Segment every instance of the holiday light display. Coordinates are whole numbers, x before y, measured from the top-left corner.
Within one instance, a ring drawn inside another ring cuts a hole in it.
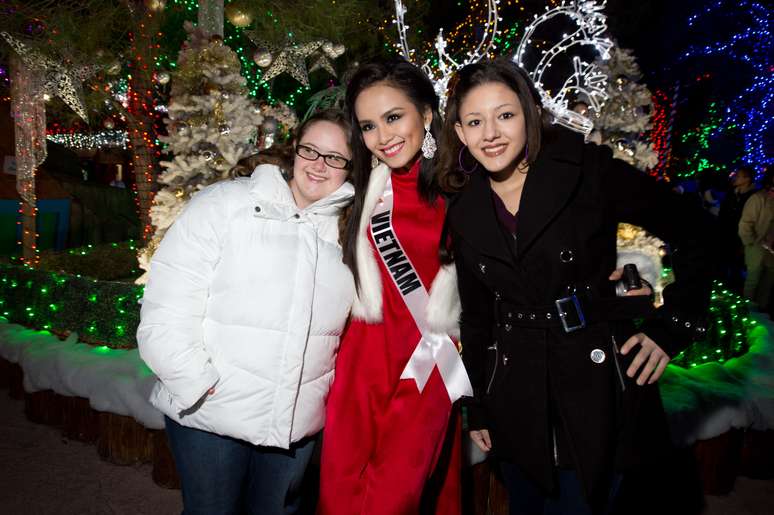
[[[771,121],[774,116],[772,101],[774,97],[774,77],[771,59],[773,49],[771,26],[772,9],[760,2],[749,0],[731,1],[719,0],[688,18],[688,27],[700,29],[711,17],[722,17],[724,27],[734,27],[731,35],[713,43],[690,46],[679,58],[680,62],[706,57],[721,57],[749,68],[752,76],[749,84],[728,105],[719,126],[726,128],[736,125],[744,137],[744,162],[758,166],[774,163],[774,154],[766,143],[771,141],[770,129]],[[735,28],[731,21],[743,19],[744,28]]]
[[[676,107],[679,90],[679,84],[671,97],[667,93],[662,90],[656,90],[653,95],[652,102],[654,109],[652,116],[651,116],[652,128],[650,135],[651,142],[654,150],[658,156],[658,164],[650,172],[651,175],[657,176],[663,178],[667,178],[672,156],[672,142],[673,128],[676,111]]]
[[[153,229],[150,211],[153,201],[156,170],[156,163],[161,154],[156,137],[160,130],[160,114],[156,109],[156,100],[152,84],[153,66],[160,47],[155,38],[159,35],[155,31],[157,20],[153,11],[148,11],[139,15],[136,31],[129,34],[130,48],[132,59],[129,68],[127,99],[129,149],[132,153],[132,164],[135,176],[133,190],[136,194],[136,200],[141,226],[141,237],[143,241],[149,241],[153,234]]]
[[[108,148],[114,148],[127,149],[128,135],[126,131],[120,130],[106,130],[92,133],[63,132],[47,134],[46,138],[50,141],[75,150],[84,150]]]
[[[459,62],[455,61],[447,51],[447,43],[443,35],[443,29],[439,30],[434,45],[437,55],[434,61],[428,59],[421,66],[433,83],[434,89],[440,100],[440,110],[443,111],[445,106],[448,82],[456,71],[467,65],[478,61],[496,49],[495,40],[501,34],[498,30],[498,21],[503,21],[498,15],[498,6],[501,0],[488,0],[487,5],[488,13],[483,29],[483,36],[474,50],[467,52],[467,57]],[[395,22],[397,26],[399,41],[398,49],[402,56],[410,62],[414,62],[415,51],[409,47],[405,31],[409,28],[405,23],[405,15],[407,11],[402,0],[395,0]]]
[[[100,281],[80,276],[36,270],[30,267],[0,265],[0,314],[10,321],[30,327],[60,332],[77,332],[82,340],[90,343],[107,345],[113,348],[131,348],[136,346],[135,335],[139,319],[139,306],[137,302],[142,296],[143,287],[123,282]]]
[[[544,75],[558,57],[566,58],[578,47],[592,47],[602,59],[608,59],[610,50],[613,45],[612,41],[603,35],[607,31],[606,18],[602,11],[606,4],[606,0],[581,0],[562,4],[552,9],[546,8],[546,12],[538,16],[526,28],[520,44],[513,58],[515,62],[529,73],[541,98],[544,108],[551,112],[556,123],[589,135],[594,125],[591,119],[573,110],[569,103],[568,94],[574,93],[587,99],[591,108],[597,111],[606,97],[607,78],[594,63],[587,63],[578,56],[572,56],[573,70],[563,84],[552,94],[544,82]],[[573,32],[562,34],[561,38],[549,48],[540,50],[533,43],[534,34],[537,28],[557,17],[566,17],[578,27]],[[535,65],[528,64],[524,59],[534,52],[540,53],[538,61]]]
[[[676,172],[677,177],[689,177],[707,170],[712,170],[723,173],[728,169],[725,163],[711,161],[708,152],[712,138],[723,128],[723,118],[717,102],[710,102],[706,109],[706,118],[700,125],[692,130],[685,131],[680,138],[682,144],[693,149],[693,152],[682,160],[682,166]]]

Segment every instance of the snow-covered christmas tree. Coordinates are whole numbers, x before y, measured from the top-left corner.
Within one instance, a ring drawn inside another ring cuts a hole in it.
[[[192,195],[206,186],[229,177],[231,171],[241,159],[255,153],[258,129],[263,119],[260,111],[248,97],[245,80],[240,74],[240,62],[236,53],[226,45],[219,36],[212,36],[187,22],[185,26],[188,36],[179,55],[176,71],[172,79],[171,100],[168,107],[168,116],[165,120],[169,135],[160,138],[174,158],[160,163],[165,170],[157,180],[162,187],[155,197],[150,213],[155,232],[148,246],[140,251],[140,267],[147,271],[151,257],[166,232]],[[146,281],[144,275],[137,282]]]
[[[652,95],[647,86],[638,82],[643,78],[632,51],[615,46],[610,50],[610,59],[606,60],[598,59],[596,63],[600,70],[608,76],[607,98],[600,111],[591,113],[594,124],[594,132],[588,137],[592,141],[612,147],[615,157],[623,160],[643,171],[655,167],[658,163],[658,156],[649,140],[643,135],[651,129]]]

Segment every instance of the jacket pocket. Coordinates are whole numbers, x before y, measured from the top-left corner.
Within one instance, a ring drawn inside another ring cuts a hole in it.
[[[496,376],[498,370],[500,354],[497,340],[495,340],[492,345],[487,348],[488,354],[487,352],[488,357],[487,362],[492,364],[491,366],[487,366],[487,378],[486,395],[490,395]]]
[[[621,392],[626,392],[626,383],[624,375],[624,370],[621,362],[620,355],[620,349],[616,340],[615,335],[611,333],[610,335],[611,347],[611,351],[615,368],[616,375]]]

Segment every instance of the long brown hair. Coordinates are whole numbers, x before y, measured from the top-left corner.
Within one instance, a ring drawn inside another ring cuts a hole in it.
[[[445,118],[440,140],[440,152],[437,169],[438,182],[443,191],[450,193],[459,192],[467,183],[470,177],[460,169],[460,154],[463,150],[463,145],[456,133],[455,124],[460,122],[459,107],[469,92],[476,87],[488,83],[502,83],[516,93],[523,110],[525,118],[527,144],[519,159],[526,157],[528,164],[534,163],[539,154],[545,121],[541,112],[539,96],[527,74],[508,58],[500,57],[495,59],[481,61],[466,66],[459,70],[452,79],[446,109]],[[465,152],[468,156],[468,160],[473,160],[469,152]],[[528,155],[524,154],[528,147]]]
[[[359,277],[355,258],[360,219],[363,213],[364,202],[371,171],[371,153],[365,145],[355,112],[355,103],[360,93],[369,87],[379,83],[384,83],[401,91],[408,97],[421,114],[429,108],[433,114],[429,132],[437,139],[441,131],[441,120],[438,109],[439,102],[432,83],[422,71],[410,63],[398,57],[370,62],[362,65],[356,70],[347,87],[346,102],[352,125],[352,173],[355,196],[345,229],[341,235],[344,263],[348,265],[352,272],[359,291]],[[433,203],[440,192],[436,180],[435,167],[437,155],[430,160],[420,156],[420,167],[417,187],[421,198],[428,203]]]

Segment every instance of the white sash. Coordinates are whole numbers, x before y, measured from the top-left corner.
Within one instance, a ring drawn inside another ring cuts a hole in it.
[[[401,245],[392,227],[393,191],[390,177],[388,177],[382,199],[377,205],[371,217],[370,229],[378,254],[402,297],[421,334],[421,338],[400,377],[402,379],[414,379],[420,392],[422,392],[435,366],[437,366],[452,404],[462,396],[473,396],[472,387],[459,354],[455,345],[448,335],[432,332],[428,327],[426,316],[429,295],[419,275]]]

